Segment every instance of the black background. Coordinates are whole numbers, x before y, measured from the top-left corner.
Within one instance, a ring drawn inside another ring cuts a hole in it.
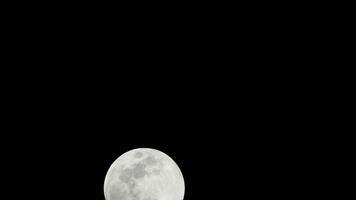
[[[31,84],[19,83],[10,83],[18,89],[9,92],[7,108],[11,111],[7,117],[10,127],[3,141],[7,145],[3,146],[6,157],[12,161],[6,164],[21,177],[19,182],[15,181],[14,185],[24,184],[30,182],[30,186],[23,189],[27,197],[33,195],[45,198],[49,195],[55,198],[75,198],[104,199],[103,186],[105,175],[112,162],[125,152],[135,148],[146,147],[158,149],[169,155],[177,162],[185,178],[186,188],[185,199],[206,198],[230,198],[236,196],[246,198],[253,198],[265,196],[280,198],[291,196],[297,196],[295,184],[303,177],[303,171],[310,168],[299,161],[313,142],[313,138],[303,135],[306,122],[299,116],[304,116],[302,108],[298,111],[293,108],[293,101],[280,101],[283,95],[276,94],[271,91],[264,94],[253,84],[248,84],[249,80],[243,79],[244,85],[221,84],[223,80],[219,78],[219,83],[211,84],[212,79],[206,80],[198,77],[201,71],[189,71],[196,74],[182,81],[183,73],[176,76],[159,74],[163,79],[154,75],[137,77],[137,73],[126,72],[128,78],[117,81],[116,74],[120,73],[115,70],[105,75],[98,73],[83,79],[82,70],[64,81],[62,76],[55,76],[32,80]]]
[[[7,15],[8,19],[15,20],[5,32],[10,36],[5,39],[10,43],[3,56],[8,59],[9,72],[2,73],[4,120],[5,130],[1,140],[4,158],[9,159],[3,165],[9,169],[4,172],[10,183],[13,195],[48,199],[104,199],[103,186],[106,173],[113,161],[124,152],[135,148],[146,147],[158,149],[169,155],[177,162],[185,178],[186,188],[185,199],[209,199],[240,198],[244,199],[269,198],[296,198],[315,188],[313,184],[317,176],[306,179],[306,171],[318,172],[311,164],[319,159],[319,152],[309,151],[321,137],[309,134],[318,132],[317,115],[327,113],[319,99],[315,98],[322,89],[312,81],[323,71],[312,71],[307,66],[317,64],[317,59],[308,60],[319,55],[312,52],[318,40],[306,45],[305,35],[314,39],[318,36],[295,27],[300,23],[293,16],[285,17],[290,10],[285,8],[276,14],[260,4],[249,7],[216,12],[198,7],[182,14],[181,10],[168,17],[169,9],[165,13],[140,16],[99,7],[93,10],[79,6],[72,9],[43,9],[41,13],[31,10],[23,15]],[[196,9],[206,13],[201,14]]]

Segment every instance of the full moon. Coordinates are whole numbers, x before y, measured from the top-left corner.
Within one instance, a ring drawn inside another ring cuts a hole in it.
[[[106,200],[183,200],[185,190],[185,186],[183,176],[178,166],[169,156],[162,152],[154,149],[146,148],[139,148],[127,152],[120,156],[110,167],[106,175],[104,185],[104,194]]]

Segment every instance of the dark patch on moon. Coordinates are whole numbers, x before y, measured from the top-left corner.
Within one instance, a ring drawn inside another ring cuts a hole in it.
[[[132,196],[132,200],[140,200],[139,193],[133,193],[131,194]]]
[[[145,160],[145,162],[149,165],[155,165],[158,161],[152,156],[148,156]]]
[[[147,173],[145,169],[145,165],[141,163],[137,163],[139,164],[136,164],[133,170],[133,176],[138,179],[139,178],[140,178],[144,177]]]
[[[141,163],[139,163],[135,165],[134,164],[133,168],[127,168],[123,169],[120,173],[119,178],[123,183],[127,185],[128,191],[123,194],[121,193],[119,189],[116,191],[111,191],[110,193],[113,198],[108,199],[110,200],[125,200],[129,198],[129,200],[140,200],[139,193],[140,192],[137,193],[133,192],[135,187],[136,187],[136,183],[134,179],[132,178],[140,178],[144,177],[147,173],[145,169],[145,165]]]
[[[143,153],[141,152],[136,152],[134,155],[135,158],[141,158],[143,155]]]
[[[111,186],[110,193],[110,199],[108,200],[127,200],[127,193],[126,191],[122,191],[118,186],[113,186],[112,188]]]
[[[124,169],[119,176],[119,178],[122,182],[127,183],[130,181],[133,173],[132,169]]]

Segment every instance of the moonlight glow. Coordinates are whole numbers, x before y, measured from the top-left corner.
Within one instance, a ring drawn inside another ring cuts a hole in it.
[[[104,185],[104,192],[106,200],[183,200],[185,187],[182,174],[176,163],[167,155],[157,150],[145,148],[131,150],[123,154],[112,164],[107,173]]]

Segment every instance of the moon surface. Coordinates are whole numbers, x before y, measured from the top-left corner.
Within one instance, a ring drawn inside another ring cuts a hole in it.
[[[183,200],[185,189],[184,178],[178,166],[169,156],[162,152],[154,149],[146,148],[139,148],[127,152],[120,156],[110,167],[105,178],[104,187],[105,200]]]

